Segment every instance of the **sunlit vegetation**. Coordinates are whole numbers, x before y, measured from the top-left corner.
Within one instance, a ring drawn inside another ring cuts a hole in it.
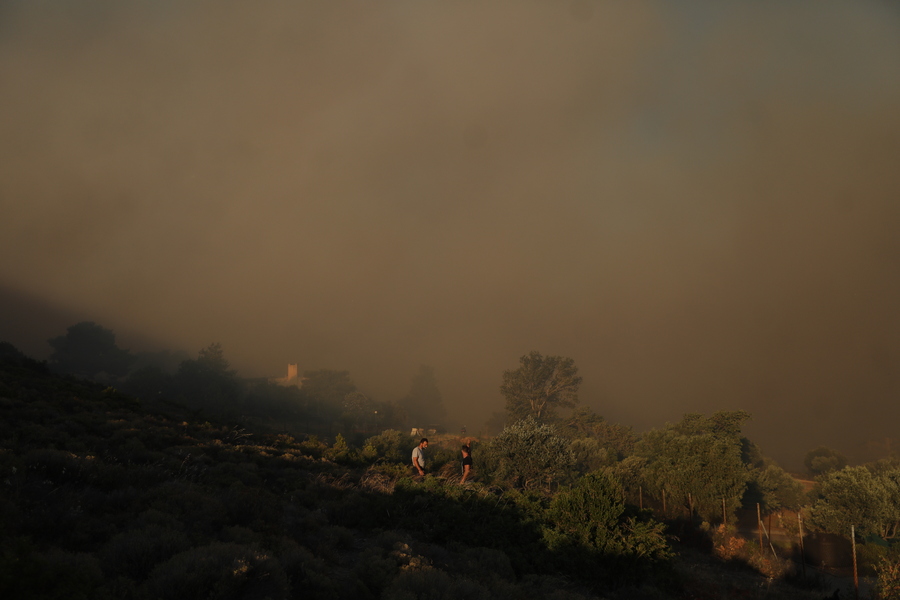
[[[846,525],[855,524],[862,573],[876,578],[878,598],[898,598],[900,554],[892,543],[900,534],[900,468],[895,460],[848,467],[818,448],[810,462],[822,471],[808,497],[798,481],[761,453],[740,431],[750,415],[740,410],[694,415],[640,435],[581,406],[564,414],[559,410],[576,401],[577,371],[570,360],[552,357],[560,368],[542,369],[537,352],[522,364],[534,385],[515,385],[516,372],[505,374],[509,423],[494,436],[474,441],[475,481],[460,485],[459,438],[435,435],[428,450],[428,476],[414,479],[408,460],[418,440],[408,435],[402,406],[374,402],[356,389],[347,371],[307,372],[312,384],[307,390],[239,379],[215,343],[170,372],[145,365],[121,381],[129,395],[105,384],[61,374],[0,343],[0,596],[6,598],[215,599],[368,598],[379,599],[534,598],[579,599],[762,597],[812,599],[830,595],[829,579],[801,570],[794,538],[800,527],[847,536]],[[414,378],[406,408],[439,396],[431,369],[423,368]],[[554,372],[569,384],[564,396],[539,398],[536,389],[552,390]],[[763,518],[749,531],[738,518],[749,511]],[[784,534],[778,541],[769,536],[773,520]],[[518,402],[516,389],[533,400]],[[108,345],[109,336],[93,336]]]

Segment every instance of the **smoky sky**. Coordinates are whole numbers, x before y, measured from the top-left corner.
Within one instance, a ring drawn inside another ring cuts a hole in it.
[[[218,341],[242,376],[282,376],[289,361],[305,369],[347,369],[361,389],[380,401],[402,397],[420,363],[433,366],[452,420],[475,429],[503,405],[498,389],[502,372],[531,350],[574,358],[584,377],[581,400],[609,419],[643,430],[680,419],[682,413],[745,409],[754,415],[746,431],[768,453],[790,463],[820,443],[849,452],[896,433],[900,384],[900,236],[900,9],[888,2],[428,2],[47,2],[4,2],[0,20],[0,286],[116,332],[121,345],[139,351],[145,343],[192,352]]]

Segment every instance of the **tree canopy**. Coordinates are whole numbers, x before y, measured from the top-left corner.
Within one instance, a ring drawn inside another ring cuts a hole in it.
[[[126,375],[135,359],[129,351],[118,348],[113,331],[95,323],[86,321],[70,326],[65,335],[49,339],[48,343],[54,350],[49,359],[50,368],[58,372],[71,374],[86,378],[96,378],[102,374],[115,378]]]
[[[804,464],[809,474],[815,476],[822,475],[829,472],[842,469],[847,463],[846,456],[835,450],[824,446],[820,446],[808,452],[804,459]]]
[[[575,406],[578,402],[578,390],[582,381],[573,359],[559,356],[544,356],[535,350],[519,359],[520,366],[516,369],[504,371],[500,391],[506,401],[506,408],[510,423],[530,416],[542,423],[553,419],[558,408]]]
[[[809,517],[811,524],[816,528],[846,536],[850,525],[854,525],[861,534],[876,534],[885,539],[900,537],[900,505],[897,501],[900,496],[900,468],[896,467],[870,469],[865,466],[857,466],[829,472],[822,476],[813,492],[815,499]]]
[[[739,507],[749,478],[749,472],[742,459],[742,446],[739,425],[750,416],[745,411],[721,411],[709,417],[697,414],[686,414],[681,422],[662,429],[649,431],[637,445],[637,454],[647,460],[644,475],[648,487],[667,496],[697,512],[707,520],[712,520],[721,513],[723,498],[731,512]]]
[[[232,369],[225,357],[221,343],[214,343],[199,351],[197,359],[186,360],[182,362],[175,376],[176,387],[183,400],[190,406],[205,408],[222,408],[234,404],[238,397],[240,386],[236,371]]]

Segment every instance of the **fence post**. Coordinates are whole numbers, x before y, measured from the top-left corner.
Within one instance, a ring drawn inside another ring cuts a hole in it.
[[[854,598],[858,600],[859,596],[859,586],[857,565],[857,561],[855,537],[855,526],[851,524],[851,543],[852,549],[853,569],[854,591]]]
[[[764,550],[763,546],[762,531],[762,526],[760,506],[758,502],[756,505],[757,508],[758,526],[759,548],[762,553]]]
[[[803,535],[802,524],[802,518],[799,511],[797,515],[798,521],[798,527],[799,543],[800,557],[802,573],[804,580],[806,577],[805,563],[804,550]]]

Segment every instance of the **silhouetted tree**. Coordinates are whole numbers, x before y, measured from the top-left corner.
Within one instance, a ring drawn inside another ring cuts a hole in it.
[[[313,418],[323,422],[328,426],[340,417],[343,409],[343,401],[347,395],[357,391],[356,385],[351,380],[349,371],[343,370],[320,369],[303,371],[301,391],[307,402],[307,410]]]
[[[58,372],[71,374],[86,378],[103,378],[104,373],[110,378],[118,378],[127,374],[134,360],[129,351],[118,348],[113,331],[105,328],[93,322],[82,322],[69,327],[65,335],[50,339],[48,343],[54,350],[49,359],[49,367]]]
[[[121,387],[123,391],[143,400],[167,399],[172,396],[174,388],[174,378],[158,366],[151,365],[136,369],[131,373],[123,383]]]
[[[381,419],[379,414],[378,405],[372,400],[364,394],[358,391],[354,391],[345,395],[342,401],[342,410],[341,419],[345,428],[348,431],[359,430],[370,432],[377,430],[377,426]]]
[[[833,471],[842,469],[847,463],[846,456],[835,450],[824,446],[820,446],[807,453],[804,459],[804,465],[810,475],[817,476]]]
[[[577,393],[582,380],[573,359],[559,356],[544,356],[535,350],[521,357],[519,368],[505,371],[500,390],[506,401],[506,410],[510,421],[516,421],[531,416],[542,423],[552,420],[558,408],[575,406],[578,401]]]
[[[230,368],[220,343],[214,343],[200,351],[197,360],[187,360],[182,362],[174,379],[177,392],[183,401],[190,406],[214,409],[235,408],[239,393],[239,383],[236,371]]]
[[[412,379],[409,393],[402,399],[400,403],[406,411],[414,426],[423,426],[444,424],[446,417],[446,412],[433,368],[422,364]]]
[[[317,401],[337,407],[340,407],[345,396],[358,390],[356,386],[351,380],[349,371],[343,370],[321,369],[304,371],[302,377],[302,384],[301,389],[304,394]]]

